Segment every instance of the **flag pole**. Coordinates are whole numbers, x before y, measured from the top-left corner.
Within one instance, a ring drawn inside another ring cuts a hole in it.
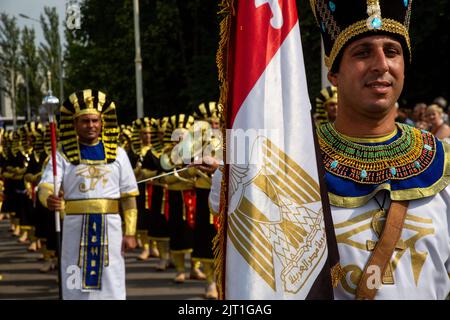
[[[44,97],[42,104],[46,107],[48,111],[49,123],[51,134],[51,143],[53,175],[54,195],[58,195],[59,191],[57,185],[57,174],[56,151],[56,128],[54,112],[55,108],[59,106],[59,99],[53,96],[51,90],[49,90],[47,96]],[[56,244],[58,264],[58,278],[59,300],[62,300],[62,287],[61,264],[61,225],[60,212],[56,209],[55,213],[55,217]]]

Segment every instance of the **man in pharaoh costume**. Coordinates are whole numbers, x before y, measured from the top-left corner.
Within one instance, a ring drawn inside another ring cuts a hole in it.
[[[131,151],[132,128],[132,126],[123,124],[121,126],[120,124],[119,142],[119,146],[123,148],[128,155]]]
[[[174,279],[176,283],[184,283],[186,278],[185,267],[185,255],[193,252],[194,236],[195,203],[196,199],[195,194],[195,183],[185,171],[178,174],[175,170],[174,174],[161,178],[160,183],[166,184],[168,191],[165,201],[168,201],[168,222],[170,242],[170,252],[174,262],[177,273]],[[169,171],[179,169],[186,165],[182,155],[186,142],[189,147],[189,129],[194,123],[194,119],[191,115],[180,114],[171,116],[167,125],[168,126],[163,139],[163,152],[160,158],[160,166],[165,171]],[[199,271],[200,263],[191,261],[191,278],[195,279],[199,278],[204,279]]]
[[[203,171],[200,164],[191,174],[195,177],[196,199],[195,229],[194,240],[194,248],[191,259],[195,262],[202,262],[206,275],[207,285],[204,296],[208,299],[217,299],[218,295],[214,270],[213,240],[217,233],[218,222],[218,218],[210,212],[208,202],[211,186],[211,174]],[[220,128],[221,124],[222,108],[215,102],[202,103],[195,108],[193,115],[196,120],[193,126],[197,128],[195,133],[194,140],[201,138],[201,144],[194,150],[194,157],[199,150],[203,161],[208,158],[215,158],[221,155],[222,142]]]
[[[24,133],[22,140],[22,145],[27,146],[31,151],[29,155],[30,159],[24,176],[24,180],[26,189],[26,194],[31,201],[31,205],[29,213],[31,225],[28,233],[28,237],[31,242],[30,246],[28,247],[28,251],[34,252],[41,248],[41,241],[36,235],[37,226],[41,217],[36,211],[36,193],[35,191],[40,178],[43,162],[41,155],[44,150],[44,146],[43,139],[44,131],[41,123],[32,121],[24,125]]]
[[[313,0],[311,5],[321,30],[325,49],[325,63],[329,69],[328,79],[337,89],[339,100],[339,110],[334,123],[327,123],[317,129],[334,224],[344,275],[334,293],[336,299],[445,299],[450,291],[450,248],[449,243],[450,213],[450,175],[449,148],[430,133],[395,122],[396,112],[395,104],[403,89],[406,68],[411,62],[411,50],[409,32],[412,0]]]
[[[17,240],[21,243],[27,243],[29,233],[32,227],[31,218],[31,213],[32,205],[31,201],[28,197],[24,179],[24,175],[31,159],[32,146],[27,143],[27,135],[24,127],[21,127],[12,134],[11,152],[8,158],[6,169],[2,176],[6,179],[6,194],[8,211],[11,211],[15,213],[14,219],[12,220],[15,227],[14,235],[21,237]]]
[[[170,237],[168,219],[169,221],[169,208],[168,197],[169,191],[165,182],[161,179],[154,179],[147,182],[147,189],[146,208],[149,220],[148,236],[151,243],[156,243],[159,255],[159,261],[156,270],[163,271],[170,266]],[[160,158],[162,153],[163,143],[163,139],[169,119],[167,116],[159,119],[152,119],[150,123],[150,128],[151,150],[146,153],[142,166],[141,175],[142,179],[149,179],[163,173],[163,170],[160,165]]]
[[[321,90],[315,101],[316,102],[315,107],[314,117],[317,127],[321,125],[326,123],[335,121],[338,110],[338,104],[337,91],[336,87],[332,86],[327,86]]]
[[[10,232],[17,236],[20,235],[20,228],[13,205],[14,203],[14,193],[13,184],[11,180],[12,175],[10,163],[13,157],[12,146],[13,148],[13,130],[5,130],[2,139],[1,165],[2,167],[1,172],[1,176],[3,183],[2,197],[3,201],[1,210],[4,215],[9,218],[10,222]],[[18,144],[14,144],[16,146]]]
[[[39,201],[35,201],[35,208],[33,213],[37,220],[35,237],[41,242],[41,247],[40,251],[42,252],[44,262],[42,266],[39,270],[40,272],[45,273],[55,270],[57,266],[57,238],[54,214]],[[43,139],[36,144],[34,149],[42,150],[39,156],[39,164],[40,172],[32,176],[34,184],[38,185],[42,176],[42,172],[49,161],[51,161],[51,137],[50,124],[47,123],[44,130]],[[58,137],[58,132],[56,132],[56,136]]]
[[[130,158],[136,178],[138,181],[148,177],[147,172],[141,168],[148,151],[151,152],[152,145],[151,140],[152,135],[151,126],[155,119],[146,117],[134,120],[132,127],[131,149],[132,153]],[[149,236],[150,221],[149,212],[149,196],[151,199],[151,182],[138,184],[139,191],[139,195],[137,198],[138,216],[137,225],[137,231],[138,241],[142,244],[143,250],[138,257],[139,260],[146,260],[150,258],[150,256],[158,257],[159,253],[155,241],[150,241]]]
[[[125,264],[123,254],[124,249],[136,247],[135,237],[137,213],[135,197],[139,194],[130,162],[124,150],[117,145],[118,129],[115,105],[113,101],[102,92],[88,89],[71,94],[60,108],[60,145],[57,155],[57,191],[54,195],[52,162],[48,162],[39,185],[39,200],[51,210],[65,211],[63,223],[61,267],[63,294],[63,299],[126,299],[125,280]],[[125,222],[125,230],[123,235],[121,211]]]

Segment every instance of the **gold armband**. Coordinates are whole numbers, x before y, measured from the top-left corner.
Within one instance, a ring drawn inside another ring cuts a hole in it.
[[[28,173],[24,175],[24,182],[27,183],[31,183],[33,180],[33,175],[34,174]]]
[[[43,183],[39,185],[38,192],[38,196],[39,200],[44,207],[47,208],[48,208],[47,203],[47,199],[49,196],[54,194],[54,186],[51,184],[45,183]]]
[[[121,198],[121,203],[125,224],[125,235],[128,236],[133,236],[136,234],[137,216],[138,214],[136,202],[136,198],[134,197],[128,197],[126,198]]]
[[[38,184],[41,178],[42,174],[40,171],[39,173],[35,174],[32,179],[32,181],[34,184]]]

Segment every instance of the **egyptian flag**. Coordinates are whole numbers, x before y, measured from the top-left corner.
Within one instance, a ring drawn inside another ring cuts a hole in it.
[[[225,116],[228,130],[225,150],[226,162],[222,187],[220,230],[216,239],[216,269],[219,273],[218,281],[221,298],[228,299],[333,299],[332,283],[336,284],[339,277],[338,253],[330,213],[327,202],[321,193],[308,94],[303,58],[299,25],[295,0],[223,0],[222,7],[221,37],[217,58],[221,83],[221,96],[220,101],[225,108]]]

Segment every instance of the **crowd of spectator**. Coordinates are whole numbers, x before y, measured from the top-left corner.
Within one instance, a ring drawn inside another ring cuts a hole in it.
[[[403,123],[425,130],[429,131],[435,135],[438,138],[450,143],[450,124],[449,120],[450,116],[450,106],[448,106],[445,98],[441,97],[436,97],[432,103],[428,105],[425,103],[417,103],[412,109],[408,108],[398,108],[398,115],[396,121]]]

